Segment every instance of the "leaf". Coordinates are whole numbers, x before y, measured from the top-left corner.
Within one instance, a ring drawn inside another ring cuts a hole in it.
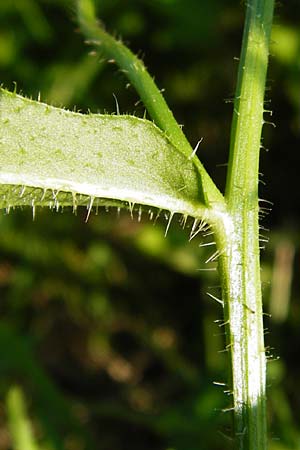
[[[122,204],[130,207],[134,204],[146,205],[176,213],[198,217],[206,212],[205,204],[201,200],[200,175],[195,163],[174,147],[165,136],[152,122],[132,116],[90,114],[86,115],[53,107],[0,89],[0,168],[0,208],[8,208],[20,205],[39,205],[53,207],[68,205],[74,206],[88,204],[90,208],[94,205]]]
[[[21,388],[17,385],[11,387],[8,393],[7,398],[7,409],[12,440],[16,450],[39,450],[34,437],[31,423],[26,410],[25,401],[23,393]]]
[[[95,50],[103,56],[116,63],[128,78],[137,91],[148,112],[156,125],[164,132],[172,144],[189,159],[192,155],[198,172],[201,176],[201,191],[206,204],[212,208],[218,207],[224,209],[225,205],[224,198],[212,180],[199,159],[194,157],[194,154],[197,147],[193,150],[185,135],[175,119],[164,98],[153,79],[147,70],[142,60],[132,53],[128,47],[105,31],[96,18],[94,4],[93,0],[77,0],[77,13],[79,26],[88,41],[95,46]]]

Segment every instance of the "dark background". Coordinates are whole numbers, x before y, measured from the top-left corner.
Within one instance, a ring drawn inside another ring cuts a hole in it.
[[[188,243],[189,232],[174,222],[165,239],[165,219],[154,225],[144,216],[140,222],[125,211],[95,214],[85,223],[86,211],[57,213],[39,209],[33,222],[31,209],[0,215],[0,450],[12,449],[5,405],[6,393],[14,382],[22,386],[33,428],[41,449],[158,450],[218,450],[230,448],[230,415],[221,411],[230,405],[230,398],[212,381],[226,381],[226,359],[222,331],[214,321],[221,318],[221,309],[205,293],[219,282],[212,272],[198,272],[211,253],[199,247],[201,236]],[[261,161],[261,198],[274,202],[273,210],[262,222],[269,240],[262,254],[262,276],[268,352],[268,417],[270,429],[270,450],[300,449],[300,387],[299,226],[300,196],[299,191],[300,134],[300,0],[277,3],[266,98],[274,115],[269,119],[277,126],[264,125]],[[101,0],[96,10],[110,32],[123,38],[133,51],[141,55],[159,87],[165,89],[165,97],[192,144],[203,138],[198,154],[222,191],[225,180],[234,89],[243,27],[244,9],[240,2],[225,0]],[[40,94],[42,101],[76,110],[111,113],[116,111],[115,95],[122,113],[145,114],[133,88],[126,89],[127,81],[115,66],[89,54],[90,49],[78,31],[72,2],[65,0],[7,0],[0,2],[0,80],[4,86],[35,98]]]

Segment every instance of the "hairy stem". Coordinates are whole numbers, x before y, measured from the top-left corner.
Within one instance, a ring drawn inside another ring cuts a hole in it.
[[[266,363],[263,330],[259,248],[258,201],[258,176],[260,141],[263,122],[265,85],[269,50],[269,44],[274,4],[273,0],[252,0],[247,3],[246,19],[234,106],[228,174],[226,189],[226,198],[228,205],[228,216],[223,222],[224,227],[219,238],[219,244],[222,249],[220,264],[225,312],[225,323],[227,323],[227,348],[231,356],[233,406],[235,427],[235,448],[241,450],[263,450],[267,448],[266,416]]]
[[[168,106],[163,96],[157,87],[153,79],[148,72],[143,62],[126,47],[121,41],[116,39],[108,33],[100,26],[96,19],[93,4],[90,0],[78,0],[78,21],[82,30],[86,37],[92,41],[95,45],[100,46],[102,54],[117,64],[129,79],[138,92],[150,115],[156,124],[160,128],[165,132],[172,143],[183,151],[187,151],[188,156],[191,152],[190,145]]]
[[[200,187],[202,191],[198,194],[204,197],[207,206],[211,207],[215,205],[223,207],[224,200],[222,195],[199,160],[194,154],[193,150],[181,128],[174,117],[163,96],[141,60],[130,51],[121,41],[116,39],[105,31],[96,20],[94,8],[92,0],[77,0],[77,8],[78,20],[80,27],[86,38],[100,48],[102,54],[116,63],[128,78],[137,91],[155,124],[166,134],[171,143],[187,157],[193,159],[201,175],[202,182]]]

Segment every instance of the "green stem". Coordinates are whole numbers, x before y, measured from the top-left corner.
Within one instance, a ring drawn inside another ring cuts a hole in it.
[[[231,212],[243,209],[247,211],[257,204],[259,154],[262,126],[264,122],[263,115],[264,111],[264,96],[269,50],[269,45],[274,5],[274,0],[252,0],[247,3],[246,19],[239,66],[237,86],[234,104],[228,174],[226,186],[226,196]]]
[[[197,167],[201,175],[202,185],[200,189],[199,197],[203,197],[207,207],[212,207],[216,206],[222,209],[224,206],[224,198],[206,171],[202,164],[194,154],[193,150],[181,128],[178,124],[167,104],[161,92],[156,85],[146,68],[143,62],[136,56],[119,40],[117,40],[101,28],[96,19],[93,3],[91,0],[77,0],[77,7],[78,21],[81,29],[85,36],[96,45],[101,47],[101,51],[106,57],[111,59],[118,65],[128,78],[139,94],[152,119],[159,128],[165,132],[170,142],[186,156],[192,159]]]
[[[225,229],[226,237],[223,241],[223,252],[220,258],[220,271],[222,283],[226,332],[227,343],[226,348],[230,355],[231,376],[230,383],[232,390],[233,404],[228,407],[233,410],[234,420],[234,431],[235,449],[240,450],[265,450],[267,446],[266,405],[266,362],[264,344],[264,336],[262,314],[262,305],[259,258],[259,251],[255,238],[251,244],[251,239],[255,234],[255,220],[250,219],[247,223],[248,230],[244,232],[235,220],[229,216]]]
[[[225,316],[225,323],[227,327],[227,348],[231,355],[231,376],[235,430],[235,448],[241,450],[265,450],[267,446],[266,405],[266,363],[263,330],[259,248],[258,201],[258,176],[260,143],[264,109],[264,96],[271,28],[274,4],[273,0],[249,0],[247,4],[246,19],[234,106],[228,174],[225,197],[228,205],[228,214],[223,221],[223,229],[217,232],[219,244],[221,248],[220,271],[222,282]]]
[[[150,115],[158,127],[165,131],[170,141],[178,148],[188,156],[192,153],[190,145],[168,106],[163,96],[145,67],[144,63],[125,46],[121,41],[116,39],[108,33],[100,26],[96,19],[93,4],[90,0],[77,0],[78,16],[78,21],[81,29],[85,36],[96,45],[101,47],[101,53],[116,63],[129,79],[139,94]]]

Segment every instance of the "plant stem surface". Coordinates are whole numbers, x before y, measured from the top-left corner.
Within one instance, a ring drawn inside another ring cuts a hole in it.
[[[228,207],[228,215],[223,221],[223,229],[216,233],[221,251],[220,266],[225,314],[225,325],[227,329],[227,348],[231,356],[231,382],[233,399],[234,429],[235,448],[239,450],[265,450],[267,446],[266,403],[266,362],[264,342],[259,245],[259,226],[258,222],[259,210],[258,188],[259,156],[264,108],[264,96],[269,50],[269,45],[274,4],[273,0],[252,0],[247,3],[246,17],[234,107],[228,173],[225,196]]]

